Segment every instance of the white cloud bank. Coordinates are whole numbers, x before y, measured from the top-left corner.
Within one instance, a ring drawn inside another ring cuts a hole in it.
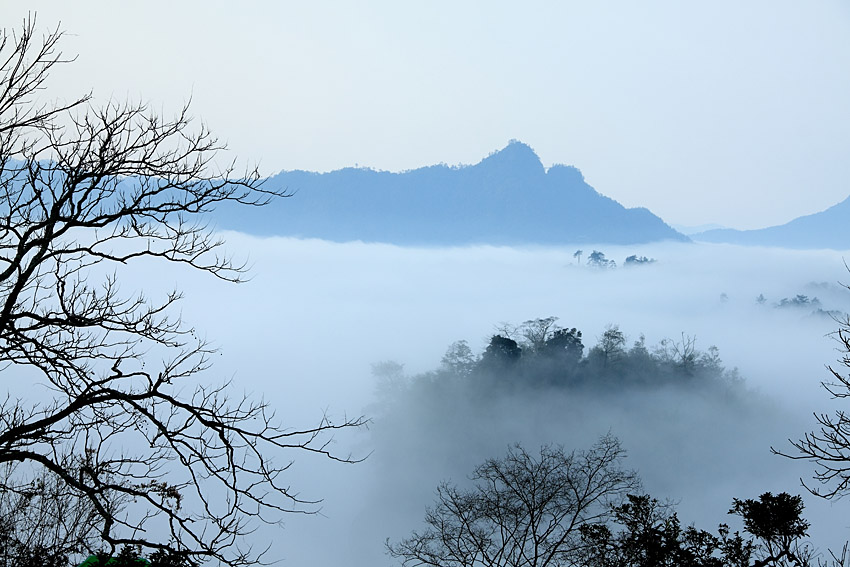
[[[837,326],[830,318],[810,315],[811,310],[773,308],[782,298],[803,294],[820,298],[823,308],[850,311],[850,293],[838,284],[849,279],[839,251],[802,251],[695,244],[665,244],[637,247],[597,247],[620,264],[631,253],[658,258],[654,265],[600,272],[575,263],[574,248],[404,248],[385,245],[276,238],[260,239],[229,232],[227,250],[250,259],[252,280],[236,287],[195,274],[159,272],[158,282],[184,289],[183,316],[222,348],[209,379],[233,378],[234,388],[265,395],[293,427],[314,421],[322,412],[360,414],[373,399],[372,363],[390,358],[404,364],[409,375],[435,368],[449,343],[464,338],[480,353],[496,324],[554,315],[562,325],[581,329],[588,348],[609,323],[616,324],[634,340],[642,332],[651,346],[666,336],[695,335],[701,350],[716,344],[727,367],[738,367],[749,386],[764,396],[764,416],[736,416],[735,411],[680,399],[620,400],[619,409],[588,404],[573,423],[550,399],[533,408],[507,408],[503,427],[482,438],[481,432],[456,432],[456,436],[477,444],[474,451],[453,445],[465,458],[450,460],[454,439],[406,439],[399,441],[437,453],[423,456],[432,464],[416,471],[398,470],[378,451],[360,466],[326,466],[309,459],[296,459],[292,482],[306,497],[326,497],[323,517],[291,517],[283,534],[263,530],[290,564],[384,564],[382,539],[402,535],[417,527],[437,481],[446,477],[462,478],[481,455],[522,439],[532,444],[543,439],[585,447],[608,428],[620,435],[630,454],[630,465],[638,468],[654,496],[679,499],[682,519],[708,529],[723,521],[732,497],[752,497],[762,490],[801,492],[797,479],[810,474],[810,467],[770,455],[769,447],[806,431],[812,411],[829,407],[817,384],[826,377],[824,365],[835,361],[834,344],[826,335]],[[806,500],[818,544],[840,546],[846,526],[830,518],[844,509]],[[375,431],[339,438],[338,449],[363,455],[375,449]],[[139,271],[137,284],[145,288],[148,276]],[[556,413],[561,417],[547,421],[540,416]],[[762,306],[755,302],[760,293],[768,299]],[[660,404],[651,414],[644,409]]]

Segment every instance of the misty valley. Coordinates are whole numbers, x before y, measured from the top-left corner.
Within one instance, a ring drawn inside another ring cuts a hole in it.
[[[30,476],[33,468],[10,466],[5,473],[18,487],[4,493],[8,541],[19,542],[30,534],[81,533],[41,519],[72,505],[76,479],[63,468],[97,480],[117,473],[125,478],[94,485],[107,515],[138,542],[174,538],[196,521],[210,522],[224,533],[239,533],[247,548],[231,564],[254,564],[258,552],[297,565],[744,565],[841,565],[847,527],[843,502],[814,497],[800,482],[817,489],[812,462],[792,459],[802,438],[820,425],[815,418],[843,408],[821,387],[848,348],[835,334],[850,311],[847,271],[840,249],[797,249],[688,241],[562,244],[400,244],[216,232],[227,250],[209,269],[187,269],[184,261],[162,263],[157,249],[124,239],[140,227],[130,224],[112,237],[109,265],[72,263],[74,293],[66,299],[65,280],[56,279],[55,303],[41,299],[45,322],[16,332],[35,332],[42,342],[36,356],[16,342],[8,346],[21,363],[7,368],[9,405],[28,399],[43,409],[8,412],[7,436],[23,430],[19,443],[31,444],[29,425],[14,422],[57,412],[60,424],[78,395],[99,407],[67,431],[37,440],[55,446],[59,481]],[[87,351],[69,347],[68,357],[81,357],[86,387],[78,394],[74,364],[56,365],[53,342],[92,347],[111,364],[91,363]],[[95,551],[104,541],[96,511],[82,507],[83,540]],[[116,551],[90,555],[92,567],[126,549],[122,560],[135,562],[140,549],[111,534]],[[102,320],[104,338],[70,329],[53,334],[51,321],[69,311],[69,329]],[[192,557],[163,547],[154,565],[186,565]],[[215,552],[235,549],[197,529],[192,536]],[[194,246],[220,241],[178,237],[179,249],[195,262]],[[245,509],[244,499],[251,501],[247,522],[234,528],[224,520]],[[125,289],[139,298],[116,303],[117,315],[101,309]],[[529,546],[548,549],[549,562],[528,562]],[[173,307],[175,319],[148,309],[148,301]],[[262,522],[259,510],[284,512],[285,521]],[[75,242],[100,244],[99,233],[85,229]],[[227,277],[231,265],[251,267],[247,277]],[[31,289],[35,299],[51,276],[46,271]],[[271,483],[284,502],[272,500],[263,483]],[[126,519],[140,512],[144,531]],[[100,444],[74,457],[95,436]],[[173,388],[188,404],[159,391]],[[127,344],[105,339],[130,334]],[[171,518],[171,528],[149,506]],[[55,402],[57,390],[73,401]],[[105,473],[87,463],[97,457]],[[253,479],[243,488],[230,479]]]
[[[517,443],[532,454],[546,444],[583,452],[607,434],[616,437],[624,450],[623,465],[640,477],[640,491],[676,512],[683,529],[691,524],[716,536],[719,523],[742,532],[742,519],[728,514],[734,500],[756,499],[765,493],[801,495],[810,538],[804,540],[825,559],[843,545],[842,507],[810,496],[799,482],[811,479],[811,465],[772,454],[814,427],[812,413],[833,407],[818,383],[829,378],[823,365],[835,363],[834,321],[850,307],[840,252],[753,248],[724,245],[661,243],[639,248],[598,245],[608,259],[621,259],[616,269],[597,267],[575,257],[576,247],[491,247],[421,248],[248,236],[230,232],[226,238],[234,250],[251,250],[255,278],[219,299],[214,288],[192,290],[183,312],[223,341],[217,368],[233,374],[243,386],[263,393],[295,420],[315,408],[370,416],[369,430],[338,435],[337,441],[367,459],[350,467],[294,463],[290,476],[306,493],[323,493],[322,515],[289,524],[275,537],[293,563],[310,560],[322,563],[393,564],[382,542],[399,542],[419,529],[442,481],[469,488],[472,471]],[[323,550],[299,546],[318,529],[339,544]],[[253,326],[279,330],[249,342],[238,330]],[[205,306],[215,302],[228,324],[221,327]],[[629,268],[622,260],[633,255],[656,260]]]
[[[805,86],[836,74],[798,56],[803,19],[788,10],[780,38],[794,37],[794,54],[764,68],[763,13],[740,29],[759,38],[757,65],[723,43],[719,59],[718,75],[706,74],[674,43],[640,47],[657,36],[620,6],[616,35],[639,29],[639,41],[597,40],[613,21],[572,27],[536,11],[525,38],[513,25],[528,8],[476,7],[455,31],[462,44],[443,43],[445,24],[466,9],[460,5],[416,17],[413,3],[377,9],[368,3],[292,14],[288,2],[242,6],[224,34],[206,24],[219,10],[194,7],[195,36],[172,16],[185,6],[173,3],[132,13],[141,42],[126,23],[97,26],[97,57],[163,46],[170,32],[198,39],[172,44],[166,64],[121,63],[97,69],[121,93],[121,70],[180,70],[180,78],[215,77],[197,92],[202,105],[212,91],[240,93],[222,107],[232,126],[262,140],[266,126],[309,116],[301,157],[332,165],[353,151],[419,163],[449,138],[477,151],[508,129],[541,136],[595,164],[587,170],[631,203],[654,194],[652,203],[700,226],[671,225],[644,206],[626,206],[596,190],[577,166],[544,162],[533,148],[515,138],[474,164],[435,164],[394,172],[357,166],[325,171],[281,170],[271,175],[233,155],[184,102],[169,113],[156,102],[117,95],[101,100],[62,71],[78,57],[61,52],[67,34],[59,23],[43,27],[32,11],[0,35],[0,348],[0,567],[252,567],[269,564],[428,567],[850,567],[850,410],[850,272],[846,226],[850,197],[835,203],[846,182],[841,123],[820,86],[795,106],[767,99]],[[506,24],[480,52],[461,53],[494,23],[480,16],[501,11]],[[743,83],[765,70],[794,82],[748,93]],[[728,22],[692,13],[712,42]],[[598,52],[628,62],[574,67],[574,61]],[[725,228],[716,222],[758,227],[791,211],[801,215],[783,224],[748,230]],[[439,129],[426,135],[400,136],[421,117]],[[634,51],[642,61],[667,60],[651,74],[625,57]],[[540,54],[520,51],[552,24]],[[815,213],[815,193],[828,187],[832,206]],[[248,56],[241,44],[257,46],[266,34],[276,45]],[[158,17],[157,42],[142,23],[148,10]],[[460,120],[448,110],[459,104],[481,121]],[[436,84],[446,108],[427,112]],[[421,68],[406,59],[427,60],[436,43],[443,54]],[[199,59],[185,68],[173,62],[189,51]],[[336,104],[367,128],[333,115]],[[584,99],[571,96],[608,74]],[[382,95],[405,83],[413,96]],[[362,78],[369,96],[348,96]],[[515,81],[525,92],[498,99]],[[248,89],[232,70],[235,63],[254,86]],[[325,73],[340,56],[345,73]],[[692,90],[672,90],[669,73]],[[394,17],[405,25],[382,37]],[[305,75],[287,66],[292,51]],[[527,108],[541,114],[513,123]],[[115,3],[98,17],[125,12]],[[819,119],[836,131],[810,128]],[[821,22],[808,33],[823,37]]]
[[[748,389],[736,369],[724,369],[717,346],[698,351],[695,338],[684,334],[649,347],[642,335],[629,346],[619,327],[609,324],[585,354],[581,330],[560,328],[555,317],[527,320],[519,325],[500,324],[483,352],[474,354],[465,339],[451,344],[435,370],[407,378],[402,365],[388,360],[373,365],[378,402],[374,407],[376,447],[390,452],[389,459],[419,470],[442,452],[449,464],[468,459],[468,453],[481,455],[481,446],[497,451],[497,430],[507,437],[519,431],[525,439],[571,439],[570,450],[591,443],[590,431],[599,431],[603,446],[618,457],[582,464],[587,469],[624,466],[618,459],[628,453],[610,432],[638,429],[653,437],[655,445],[639,446],[652,459],[670,451],[669,459],[680,459],[686,455],[669,444],[693,443],[701,447],[742,434],[724,422],[752,429],[743,415],[754,414],[762,419],[771,414],[764,401]],[[429,530],[387,546],[393,556],[415,564],[462,565],[478,556],[481,564],[498,563],[495,557],[506,554],[505,564],[519,564],[532,547],[553,555],[561,538],[571,542],[563,548],[585,548],[569,560],[584,565],[748,565],[757,558],[779,554],[779,545],[765,554],[754,541],[729,531],[724,517],[718,536],[679,523],[674,503],[647,495],[637,474],[615,487],[606,475],[603,490],[581,465],[574,469],[575,452],[558,458],[559,466],[549,463],[551,447],[545,445],[538,463],[518,444],[501,463],[496,452],[485,458],[490,475],[473,475],[474,487],[462,479],[458,493],[452,484],[439,484],[437,509],[428,508]],[[800,496],[778,507],[770,493],[760,493],[763,516],[804,523]],[[520,542],[511,537],[488,535],[484,545],[476,535],[539,529],[534,522],[572,527],[572,535],[558,530]],[[569,493],[561,496],[545,483],[591,491],[586,510]],[[786,553],[802,557],[815,551],[789,538]],[[411,447],[397,441],[400,430],[410,438],[435,440]],[[709,472],[688,471],[689,483]],[[672,472],[679,475],[688,468],[670,463]],[[505,494],[516,495],[517,502],[505,504]],[[608,529],[619,523],[624,529],[616,535]],[[566,478],[557,477],[559,469],[570,471]],[[514,515],[519,508],[528,516],[519,519]],[[698,421],[687,414],[699,410]],[[447,534],[458,544],[446,544]],[[443,440],[454,439],[450,449]],[[606,418],[611,429],[604,433]],[[654,414],[666,415],[660,422]],[[676,431],[686,428],[686,437]]]

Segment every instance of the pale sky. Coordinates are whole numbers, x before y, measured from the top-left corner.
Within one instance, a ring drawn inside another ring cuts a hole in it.
[[[55,73],[50,94],[60,98],[91,90],[97,99],[141,99],[169,114],[191,96],[194,115],[204,120],[238,157],[258,163],[267,175],[283,169],[330,170],[353,165],[396,171],[437,163],[472,164],[516,138],[532,146],[547,167],[555,163],[575,164],[598,191],[628,206],[646,206],[668,222],[689,225],[716,223],[737,228],[758,228],[824,209],[850,196],[850,5],[840,0],[806,1],[761,0],[663,1],[446,1],[408,2],[385,0],[291,2],[264,0],[244,2],[157,0],[142,2],[38,0],[0,3],[0,23],[9,30],[33,10],[44,29],[60,23],[68,33],[63,50],[79,58]]]

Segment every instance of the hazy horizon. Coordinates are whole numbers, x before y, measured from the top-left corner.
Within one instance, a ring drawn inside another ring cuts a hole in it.
[[[191,98],[193,115],[206,122],[240,159],[259,164],[267,176],[284,169],[327,171],[356,165],[397,172],[436,163],[471,164],[516,138],[532,145],[547,167],[559,163],[578,166],[596,189],[629,207],[645,206],[670,223],[689,225],[716,223],[741,230],[770,226],[825,209],[847,197],[850,168],[843,149],[850,146],[850,105],[846,96],[850,63],[850,9],[840,0],[805,4],[781,1],[679,3],[663,0],[639,3],[541,0],[517,6],[508,2],[400,4],[383,0],[296,5],[265,0],[249,4],[151,1],[142,6],[90,0],[72,4],[51,0],[0,5],[4,27],[13,29],[31,12],[45,29],[61,25],[67,32],[62,51],[77,60],[58,69],[49,84],[48,97],[64,99],[91,91],[97,101],[138,99],[169,115]]]
[[[35,0],[0,4],[7,54],[19,45],[22,22],[37,20],[34,39],[22,60],[7,59],[2,164],[33,156],[22,168],[5,168],[8,357],[3,363],[12,431],[7,460],[22,461],[20,479],[45,455],[12,450],[19,445],[69,458],[48,463],[57,479],[66,464],[107,491],[124,490],[92,466],[107,458],[129,488],[162,498],[163,512],[207,515],[248,489],[246,520],[256,520],[251,498],[266,488],[297,508],[279,526],[261,524],[237,543],[284,565],[398,566],[383,546],[420,528],[438,482],[465,483],[474,466],[519,442],[533,453],[544,443],[581,451],[608,433],[620,439],[647,493],[676,506],[681,522],[714,532],[720,522],[742,527],[728,512],[733,498],[756,498],[764,492],[802,494],[812,542],[822,553],[850,542],[849,502],[815,498],[800,483],[813,480],[814,465],[774,454],[817,427],[817,416],[847,408],[821,388],[832,366],[847,375],[846,344],[836,343],[836,330],[850,325],[850,270],[844,206],[779,231],[787,248],[689,242],[665,226],[755,229],[781,225],[850,199],[850,5],[844,2],[628,0],[364,2],[145,2]],[[484,364],[473,389],[461,373],[435,372],[450,345],[464,340],[478,357],[500,330],[548,316],[582,332],[585,355],[615,325],[630,346],[643,341],[641,373],[629,384],[612,364],[574,380],[593,360],[570,358],[571,348],[540,347],[544,362],[517,376]],[[474,175],[417,175],[419,185],[359,172],[298,201],[298,187],[264,187],[240,176],[256,167],[261,179],[292,170],[327,172],[347,168],[400,172],[440,164],[473,166],[513,141],[524,142]],[[710,378],[668,358],[656,364],[669,340],[712,352]],[[132,524],[147,503],[130,498],[113,527],[167,541],[167,523]],[[286,446],[292,438],[362,417],[369,427],[342,428],[328,445]],[[89,406],[70,403],[69,434],[42,432],[40,408],[65,420],[63,409],[77,395]],[[241,456],[258,437],[226,438],[241,425],[260,429],[262,459]],[[98,403],[136,404],[135,388],[150,405],[102,419]],[[221,474],[238,488],[219,501],[215,482],[199,497],[191,489]],[[206,447],[210,476],[193,476],[192,442]],[[206,406],[184,421],[178,407],[195,386],[202,392],[189,403]],[[33,54],[55,29],[65,30],[57,53]],[[297,195],[259,209],[240,204],[289,190]],[[154,461],[143,475],[122,454],[140,450]],[[221,267],[246,266],[245,281],[233,285]],[[192,356],[172,368],[159,357],[179,356],[184,338]],[[388,365],[399,370],[389,389],[373,369]],[[203,134],[206,128],[226,147],[211,157]],[[168,124],[188,103],[193,122]],[[173,386],[176,401],[150,391]],[[224,169],[237,188],[219,183]],[[300,509],[322,502],[314,515]],[[613,263],[589,259],[598,251]],[[61,163],[42,169],[52,154]]]

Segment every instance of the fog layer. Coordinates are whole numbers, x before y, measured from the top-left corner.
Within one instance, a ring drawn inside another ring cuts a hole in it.
[[[284,423],[296,427],[315,422],[324,411],[332,415],[365,413],[375,419],[369,430],[339,436],[336,450],[369,457],[361,464],[346,467],[299,457],[293,465],[291,483],[305,497],[325,498],[322,515],[289,517],[284,532],[264,527],[254,536],[256,545],[272,544],[272,555],[292,565],[390,565],[382,550],[384,538],[401,538],[418,527],[438,481],[449,478],[459,482],[484,458],[501,454],[509,443],[522,442],[532,449],[544,442],[585,449],[608,430],[621,439],[649,494],[679,502],[680,519],[708,530],[731,519],[725,515],[733,497],[752,498],[765,491],[801,493],[798,478],[811,476],[809,466],[770,455],[770,446],[787,447],[787,440],[812,427],[811,412],[830,407],[818,385],[837,356],[828,334],[837,325],[824,311],[850,311],[850,293],[839,286],[848,276],[839,251],[800,251],[701,244],[664,244],[640,247],[596,247],[621,266],[603,271],[585,265],[592,248],[585,245],[580,265],[574,248],[403,248],[385,245],[273,238],[265,240],[227,232],[228,251],[250,260],[252,280],[238,287],[178,271],[158,274],[156,287],[173,284],[186,292],[182,316],[222,349],[208,379],[232,379],[235,388],[267,397]],[[530,391],[485,401],[448,397],[444,406],[408,395],[381,403],[370,371],[373,363],[390,359],[402,364],[408,378],[435,369],[450,343],[464,338],[476,354],[482,352],[497,325],[556,315],[561,326],[581,329],[587,348],[613,323],[629,336],[629,345],[643,333],[649,347],[666,338],[695,337],[700,350],[716,345],[726,368],[737,367],[746,386],[733,396],[701,395],[675,388],[597,395]],[[816,545],[839,547],[845,537],[844,502],[833,506],[807,498],[807,511]],[[624,268],[622,259],[633,254],[656,258],[653,264]],[[131,273],[140,287],[149,287],[150,273]],[[805,295],[809,303],[779,307],[783,300]]]

